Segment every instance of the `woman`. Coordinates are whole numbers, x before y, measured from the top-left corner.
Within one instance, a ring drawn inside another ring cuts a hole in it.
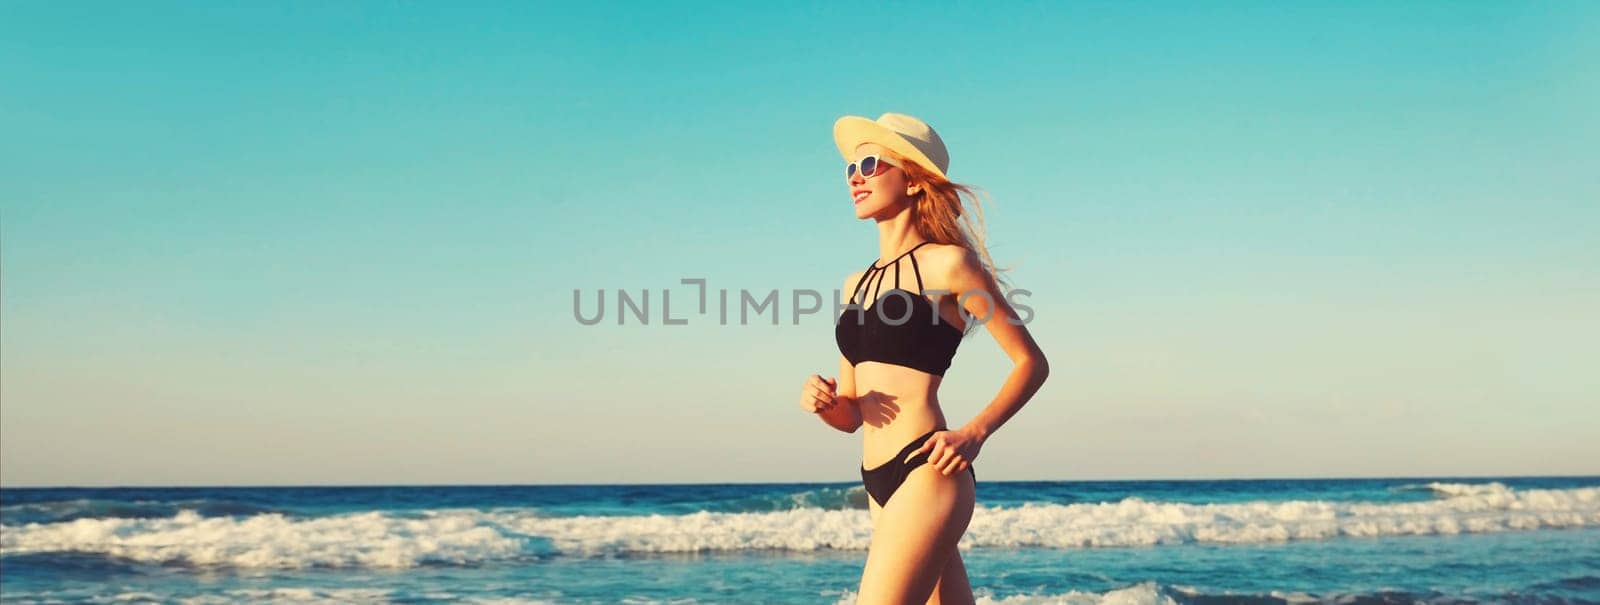
[[[974,461],[987,439],[1035,393],[1049,373],[1046,359],[999,289],[997,274],[983,244],[981,223],[964,217],[961,194],[972,197],[971,189],[947,180],[948,153],[934,129],[912,116],[886,112],[877,121],[855,116],[842,117],[834,126],[834,140],[847,163],[846,175],[857,218],[876,220],[881,256],[864,270],[850,274],[842,284],[851,301],[835,326],[841,355],[838,379],[812,375],[803,388],[801,406],[838,430],[853,433],[864,424],[862,475],[874,530],[858,594],[858,604],[974,603],[971,588],[957,546],[976,506]],[[1015,365],[996,398],[969,423],[951,430],[939,405],[937,389],[963,336],[977,324],[986,327]]]

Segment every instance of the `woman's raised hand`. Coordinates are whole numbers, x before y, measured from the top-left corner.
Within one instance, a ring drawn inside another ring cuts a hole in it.
[[[832,408],[836,403],[835,392],[836,383],[834,379],[813,374],[809,377],[803,387],[800,402],[801,408],[812,413],[824,412]]]

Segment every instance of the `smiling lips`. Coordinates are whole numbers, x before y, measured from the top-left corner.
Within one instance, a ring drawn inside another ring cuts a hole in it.
[[[854,202],[858,204],[866,198],[871,193],[870,190],[864,189],[858,189],[852,191]]]

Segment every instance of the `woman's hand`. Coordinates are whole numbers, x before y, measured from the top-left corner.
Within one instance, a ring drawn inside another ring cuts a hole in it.
[[[928,462],[942,474],[947,476],[967,470],[980,451],[985,438],[964,429],[935,432],[924,444],[905,459],[907,462],[926,452]]]
[[[832,408],[837,402],[835,389],[836,381],[831,378],[825,378],[818,375],[811,375],[803,386],[800,402],[801,408],[812,413],[820,413],[825,412]]]

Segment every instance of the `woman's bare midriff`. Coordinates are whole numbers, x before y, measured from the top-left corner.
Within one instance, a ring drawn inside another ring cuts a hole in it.
[[[863,466],[870,469],[886,463],[910,442],[928,431],[949,427],[937,400],[937,389],[943,377],[908,368],[876,362],[863,362],[855,366],[856,401],[863,420]]]

